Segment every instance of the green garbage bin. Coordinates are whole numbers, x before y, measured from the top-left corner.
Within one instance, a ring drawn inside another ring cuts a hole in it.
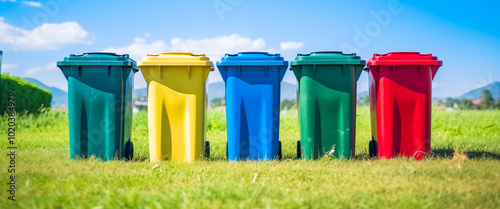
[[[1,71],[2,59],[3,53],[0,49],[0,77],[1,75]],[[0,79],[0,93],[1,91],[1,77]]]
[[[338,158],[344,158],[348,159],[354,156],[355,146],[356,84],[365,64],[364,60],[354,54],[345,54],[335,51],[313,52],[309,54],[298,54],[294,61],[291,62],[291,69],[294,73],[298,81],[299,89],[298,103],[299,107],[299,121],[300,125],[301,141],[297,142],[298,147],[297,152],[299,158],[308,159],[317,159],[325,155],[332,155]]]
[[[103,160],[107,160],[124,158],[133,159],[133,145],[131,141],[132,117],[132,95],[134,80],[134,73],[138,71],[135,60],[130,59],[128,55],[118,55],[114,53],[85,53],[81,55],[71,55],[58,62],[57,66],[61,69],[68,81],[68,102],[70,146],[70,158],[80,157],[85,158],[93,155]]]

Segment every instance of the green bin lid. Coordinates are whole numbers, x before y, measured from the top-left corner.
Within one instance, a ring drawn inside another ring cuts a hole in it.
[[[72,54],[68,57],[65,57],[63,61],[58,61],[57,64],[58,67],[63,66],[129,66],[137,69],[136,63],[133,59],[129,58],[129,54],[119,55],[115,53],[101,52],[88,52],[90,53],[85,53],[81,55],[76,55]]]
[[[291,62],[291,66],[314,65],[358,65],[365,66],[365,60],[361,60],[361,58],[354,53],[350,54],[345,54],[339,51],[321,51],[317,52],[313,52],[309,54],[298,54],[294,61]]]

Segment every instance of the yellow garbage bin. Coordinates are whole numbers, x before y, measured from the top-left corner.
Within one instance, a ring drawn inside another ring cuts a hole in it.
[[[203,54],[199,54],[172,52],[167,53],[153,54],[149,54],[140,61],[138,65],[148,85],[148,116],[150,161],[154,163],[164,159],[182,162],[190,162],[204,156],[209,157],[209,143],[204,140],[205,124],[206,90],[205,82],[208,76],[209,72],[213,70],[211,61]]]

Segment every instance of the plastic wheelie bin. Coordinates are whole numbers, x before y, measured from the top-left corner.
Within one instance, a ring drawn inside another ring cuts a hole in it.
[[[431,148],[431,83],[438,69],[443,63],[431,54],[421,54],[418,52],[393,52],[385,54],[375,54],[368,62],[365,70],[369,72],[369,87],[371,119],[372,139],[370,143],[370,155],[379,157],[387,159],[397,156],[404,156],[420,160],[425,156],[430,154]]]
[[[2,60],[3,53],[0,49],[0,76],[1,76],[1,72]],[[1,84],[1,78],[0,79],[0,93],[1,91],[1,87],[2,89]]]
[[[162,53],[155,55],[150,54],[143,58],[138,64],[143,74],[148,86],[148,115],[149,137],[150,159],[152,163],[165,159],[182,162],[190,162],[204,156],[209,157],[209,143],[205,141],[204,135],[205,131],[206,86],[206,82],[209,72],[213,70],[211,61],[203,54],[196,54],[180,52],[171,52],[169,53]]]
[[[98,158],[105,160],[110,160],[116,158],[125,158],[129,160],[133,158],[133,144],[131,140],[132,118],[132,95],[134,80],[134,73],[138,71],[135,61],[129,58],[128,54],[122,55],[118,55],[114,53],[85,53],[82,55],[71,55],[62,61],[57,62],[57,66],[61,69],[68,81],[68,101],[70,148],[70,158],[82,157],[84,158],[94,155]]]
[[[289,63],[283,59],[279,54],[269,54],[266,52],[241,52],[237,54],[227,54],[216,64],[225,82],[226,92],[227,136],[227,152],[229,161],[244,160],[268,160],[281,158],[281,144],[279,140],[280,89],[280,85]]]
[[[302,156],[303,159],[317,159],[325,155],[333,154],[336,158],[344,158],[348,159],[354,155],[355,147],[356,87],[356,83],[365,65],[365,61],[355,54],[346,54],[336,51],[326,51],[324,52],[313,52],[309,54],[298,54],[294,61],[290,64],[299,84],[299,94],[298,99],[301,140],[298,144],[298,156]]]

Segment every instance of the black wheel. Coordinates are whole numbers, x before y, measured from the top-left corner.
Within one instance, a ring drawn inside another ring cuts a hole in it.
[[[278,160],[282,160],[282,156],[283,158],[282,153],[282,144],[280,140],[279,142],[279,149],[277,158]]]
[[[377,157],[378,156],[378,152],[377,141],[376,142],[372,136],[372,140],[369,143],[369,156],[373,158],[373,157]]]
[[[301,159],[301,153],[302,155],[301,150],[302,152],[301,145],[301,141],[297,141],[297,159]]]
[[[204,157],[208,159],[210,159],[210,145],[209,141],[205,141]]]
[[[130,161],[133,160],[134,153],[134,149],[133,142],[129,140],[129,141],[126,142],[125,147],[125,157],[126,161]]]

